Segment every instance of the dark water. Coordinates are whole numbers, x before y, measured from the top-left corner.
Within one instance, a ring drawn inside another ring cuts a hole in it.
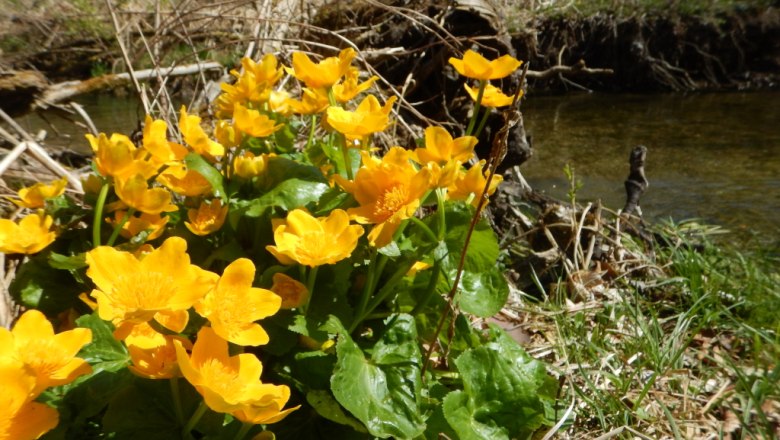
[[[755,230],[767,241],[777,243],[780,231],[780,92],[680,95],[606,95],[528,96],[523,105],[526,128],[533,137],[535,156],[521,168],[532,186],[564,199],[568,187],[562,168],[569,162],[585,186],[577,193],[580,201],[601,199],[606,206],[614,209],[621,208],[625,200],[623,183],[628,173],[627,160],[631,149],[639,143],[648,147],[646,171],[650,186],[640,202],[643,212],[648,219],[673,218],[679,220],[693,218],[722,226],[735,232],[735,237],[748,237]],[[136,100],[96,94],[80,100],[100,131],[129,133],[137,126],[140,109]],[[54,115],[47,115],[60,132],[56,134],[47,123],[32,115],[21,122],[30,130],[45,129],[49,132],[47,144],[84,151],[89,149],[82,130]]]
[[[705,222],[720,225],[736,233],[736,237],[747,237],[753,228],[768,241],[777,243],[780,228],[780,92],[679,95],[571,95],[563,97],[528,97],[523,108],[527,132],[532,135],[536,155],[521,168],[531,185],[559,197],[565,197],[568,186],[563,170],[566,163],[571,164],[584,186],[577,195],[582,200],[600,199],[611,209],[621,208],[625,201],[624,181],[627,177],[629,152],[636,145],[645,145],[648,149],[645,171],[650,184],[640,203],[645,217],[652,219],[667,218],[681,219],[698,218]]]

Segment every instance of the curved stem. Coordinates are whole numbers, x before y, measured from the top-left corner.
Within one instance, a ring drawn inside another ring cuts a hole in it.
[[[180,395],[179,381],[179,377],[171,377],[169,381],[174,407],[175,414],[180,425],[184,425],[184,418]]]
[[[475,137],[479,137],[480,134],[484,127],[485,126],[490,114],[491,114],[491,109],[490,107],[486,107],[482,117],[480,120],[479,124],[474,134]]]
[[[242,440],[251,429],[254,425],[254,424],[246,422],[244,422],[234,438],[234,440]]]
[[[102,186],[96,203],[93,221],[93,247],[97,247],[101,245],[100,241],[103,210],[107,196],[110,184],[106,181]]]
[[[467,136],[471,135],[481,106],[481,101],[487,84],[487,80],[480,80],[478,94],[475,103],[472,115],[467,128],[465,135]]]
[[[312,143],[314,138],[317,120],[317,118],[316,114],[312,114],[314,115],[311,115],[311,125],[308,139],[304,149],[304,151],[308,149]]]
[[[425,295],[419,300],[413,309],[410,313],[413,316],[421,312],[428,303],[433,296],[436,290],[436,285],[438,281],[441,270],[441,260],[436,260],[432,269],[432,273],[427,286],[426,287]]]
[[[446,189],[442,188],[438,188],[436,191],[438,207],[437,211],[439,223],[438,233],[437,237],[439,241],[443,240],[446,234],[445,201],[445,193]]]
[[[420,219],[416,217],[410,217],[411,221],[421,228],[425,235],[427,236],[435,243],[439,241],[439,239],[435,233]]]
[[[338,136],[341,141],[341,146],[340,146],[342,153],[344,163],[344,167],[345,167],[348,180],[354,180],[352,167],[351,162],[349,158],[349,148],[347,145],[347,139],[342,135]]]
[[[387,298],[393,291],[396,285],[407,273],[414,263],[414,261],[412,260],[398,268],[391,278],[388,280],[369,304],[361,315],[356,315],[356,319],[353,323],[349,330],[350,334],[356,328],[359,323],[363,321],[366,317],[372,313],[374,309],[387,299]]]
[[[182,434],[183,438],[192,438],[191,433],[192,430],[197,424],[208,408],[203,399],[183,429]]]
[[[307,312],[309,304],[313,295],[313,290],[315,285],[318,268],[320,266],[312,266],[309,270],[306,287],[308,291],[309,295],[309,301],[301,306],[301,310],[305,317]]]
[[[355,312],[353,323],[350,327],[350,332],[354,330],[358,322],[357,318],[362,315],[363,315],[373,292],[374,279],[376,275],[376,267],[377,249],[372,248],[369,262],[368,271],[359,304]]]
[[[119,234],[123,227],[129,219],[135,213],[136,209],[134,208],[129,208],[119,223],[115,225],[112,234],[109,239],[107,243],[108,246],[112,246],[118,237]]]

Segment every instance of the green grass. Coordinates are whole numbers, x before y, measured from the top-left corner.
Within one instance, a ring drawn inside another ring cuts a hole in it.
[[[760,250],[751,252],[739,251],[724,245],[716,246],[707,235],[708,228],[694,224],[667,224],[659,231],[670,245],[656,249],[655,265],[664,271],[617,279],[591,291],[592,297],[585,299],[568,291],[564,272],[555,288],[530,296],[524,299],[532,330],[532,352],[551,351],[545,359],[553,364],[564,382],[563,407],[574,400],[576,418],[570,421],[562,438],[594,438],[611,431],[618,438],[636,438],[634,431],[652,438],[720,438],[729,433],[735,438],[776,438],[780,421],[780,343],[778,336],[780,313],[777,257]]]

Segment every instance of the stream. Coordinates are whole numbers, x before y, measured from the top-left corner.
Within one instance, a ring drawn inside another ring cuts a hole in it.
[[[600,200],[611,209],[621,208],[626,198],[623,183],[627,176],[629,151],[636,145],[645,145],[648,149],[645,171],[650,185],[639,203],[647,220],[696,218],[705,223],[719,225],[735,233],[735,237],[775,244],[780,243],[780,92],[728,93],[646,95],[574,94],[563,96],[528,96],[522,106],[527,133],[532,136],[535,155],[520,168],[532,186],[564,201],[569,187],[563,168],[569,163],[583,186],[576,194],[579,202]],[[137,126],[140,109],[135,99],[103,95],[90,95],[78,99],[101,131],[129,133]],[[81,129],[55,115],[45,116],[57,130],[37,115],[29,115],[20,121],[31,133],[43,129],[48,130],[47,144],[82,151],[89,148]]]

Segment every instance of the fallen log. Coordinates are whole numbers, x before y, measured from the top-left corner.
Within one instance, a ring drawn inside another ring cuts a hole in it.
[[[76,96],[102,89],[116,86],[132,81],[131,73],[120,73],[118,74],[109,74],[81,81],[70,81],[54,84],[44,89],[39,98],[35,100],[34,108],[46,108],[51,105]],[[157,68],[135,71],[134,75],[137,80],[146,80],[154,78],[189,75],[208,70],[219,70],[224,68],[217,61],[183,66],[178,66],[166,69]]]

